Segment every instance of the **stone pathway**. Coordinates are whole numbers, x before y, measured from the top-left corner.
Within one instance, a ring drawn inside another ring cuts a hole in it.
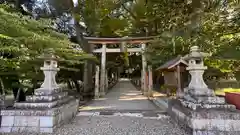
[[[153,104],[147,97],[143,96],[141,92],[134,87],[129,80],[123,79],[115,85],[105,97],[95,100],[88,104],[87,106],[80,108],[80,111],[75,120],[70,124],[64,126],[58,133],[65,133],[69,135],[132,135],[187,135],[184,131],[174,124],[166,113],[166,110],[160,109]]]
[[[152,102],[148,100],[148,98],[142,95],[141,91],[137,90],[131,83],[128,79],[121,79],[109,92],[107,95],[102,98],[95,100],[86,106],[80,109],[80,111],[100,111],[98,110],[105,111],[114,111],[112,110],[119,111],[147,111],[158,110],[158,109]]]

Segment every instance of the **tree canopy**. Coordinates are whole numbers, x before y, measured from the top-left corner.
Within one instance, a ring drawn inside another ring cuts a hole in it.
[[[12,79],[19,80],[22,84],[24,83],[34,85],[33,83],[43,79],[42,72],[39,71],[44,61],[37,58],[47,49],[51,48],[55,50],[56,55],[60,57],[60,61],[61,76],[63,80],[71,79],[71,76],[79,72],[82,62],[87,59],[94,60],[96,59],[92,56],[90,56],[78,49],[77,44],[70,42],[67,36],[63,34],[57,32],[51,28],[51,20],[44,19],[36,20],[31,19],[29,16],[25,16],[16,11],[15,9],[8,5],[2,4],[0,7],[0,23],[1,27],[0,32],[0,76],[4,83],[6,88],[11,88],[14,82]]]
[[[159,66],[168,60],[179,55],[185,55],[189,50],[189,46],[198,45],[204,51],[212,55],[205,62],[210,67],[219,70],[224,73],[235,73],[239,71],[239,62],[240,56],[238,52],[240,47],[239,42],[239,28],[240,6],[239,1],[231,0],[203,0],[199,1],[191,0],[122,0],[90,0],[86,1],[78,0],[74,1],[76,6],[73,11],[67,6],[60,7],[55,5],[72,5],[71,4],[72,0],[64,1],[60,1],[56,4],[56,0],[48,0],[50,4],[54,5],[61,11],[67,11],[74,12],[75,17],[83,24],[88,36],[105,37],[143,36],[160,36],[155,42],[148,45],[149,62],[155,67]],[[61,2],[65,2],[65,4],[60,4]]]

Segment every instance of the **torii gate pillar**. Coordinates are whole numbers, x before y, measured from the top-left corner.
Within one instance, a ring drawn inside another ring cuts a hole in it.
[[[141,48],[142,46],[142,69],[141,78],[142,82],[141,85],[142,83],[141,88],[143,93],[146,97],[148,95],[148,91],[147,80],[147,62],[145,53],[146,45],[147,44],[142,44]]]
[[[152,67],[150,64],[148,67],[148,96],[149,98],[153,96],[153,92],[152,91],[153,87],[153,83],[152,72]]]
[[[96,67],[95,80],[95,97],[96,99],[99,98],[99,75],[100,69],[98,65]]]
[[[100,85],[100,95],[103,96],[105,95],[107,87],[106,89],[106,44],[102,44],[102,49],[101,64],[101,70]]]

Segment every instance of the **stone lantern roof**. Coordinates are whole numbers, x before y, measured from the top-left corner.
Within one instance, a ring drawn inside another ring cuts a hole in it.
[[[200,52],[200,50],[198,46],[192,46],[190,49],[190,53],[184,56],[183,59],[187,61],[191,59],[196,59],[197,58],[201,59],[207,56],[209,56],[209,54],[208,53]]]
[[[39,59],[48,60],[53,60],[57,61],[60,60],[60,57],[56,55],[55,56],[55,52],[54,49],[50,48],[48,50],[47,48],[43,54],[39,56]]]

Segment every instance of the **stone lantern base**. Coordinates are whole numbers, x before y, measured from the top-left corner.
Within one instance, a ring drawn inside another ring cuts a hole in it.
[[[68,96],[69,95],[60,88],[57,88],[53,90],[46,90],[41,88],[36,90],[34,95],[26,97],[26,102],[19,102],[14,104],[14,108],[10,109],[1,110],[1,118],[0,133],[15,132],[25,132],[46,133],[53,133],[56,128],[69,121],[77,115],[78,109],[79,101],[72,97]]]
[[[184,91],[185,91],[183,97],[179,99],[184,107],[187,107],[193,110],[195,110],[199,108],[212,109],[221,109],[219,108],[226,109],[236,109],[236,107],[235,106],[230,104],[226,104],[225,99],[224,97],[220,97],[216,96],[213,90],[207,88],[201,89],[195,89],[185,88]]]
[[[196,108],[196,110],[186,107],[183,106],[180,100],[176,99],[174,99],[169,101],[168,110],[169,115],[181,126],[190,134],[193,135],[240,135],[240,111],[235,109],[230,105],[228,109],[225,105],[221,106],[221,105],[217,108],[218,107],[208,109],[206,108]]]

